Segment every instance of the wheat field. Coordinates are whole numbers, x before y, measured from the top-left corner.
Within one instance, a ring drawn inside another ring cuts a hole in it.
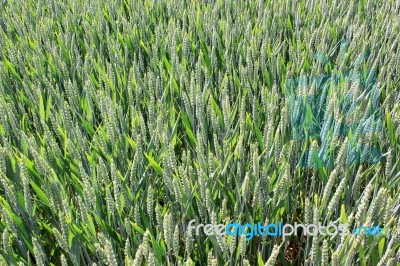
[[[400,0],[386,0],[331,0],[267,1],[221,0],[210,1],[90,0],[55,1],[51,0],[0,0],[0,265],[260,265],[340,265],[391,266],[400,265]],[[311,224],[334,222],[348,224],[350,229],[366,226],[379,226],[384,229],[380,235],[354,234],[333,237],[295,234],[290,237],[255,236],[249,241],[242,235],[194,235],[188,226],[190,220],[205,224],[262,223]]]

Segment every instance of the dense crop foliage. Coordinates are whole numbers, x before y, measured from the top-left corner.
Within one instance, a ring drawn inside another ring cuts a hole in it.
[[[4,0],[0,2],[0,234],[0,264],[19,265],[367,265],[396,265],[400,256],[400,88],[400,1],[339,1],[335,0],[311,1],[137,1],[133,0],[99,1]],[[347,222],[351,228],[374,225],[384,227],[383,236],[350,235],[332,238],[321,236],[259,237],[246,241],[244,237],[193,235],[187,233],[187,223],[194,218],[199,223],[266,222],[302,223]]]

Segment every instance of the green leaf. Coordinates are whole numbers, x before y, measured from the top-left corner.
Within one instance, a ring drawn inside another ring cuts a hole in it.
[[[30,184],[35,192],[37,197],[39,198],[41,202],[47,206],[49,206],[49,201],[47,197],[43,191],[41,189],[34,181],[35,180],[30,179]]]
[[[73,232],[70,231],[68,235],[68,244],[70,249],[71,249],[73,244],[73,240],[75,236]]]
[[[93,222],[93,220],[90,214],[88,212],[87,214],[87,220],[88,224],[87,225],[89,230],[92,235],[92,236],[96,237],[96,231],[95,226]]]
[[[344,224],[347,222],[347,217],[346,213],[345,206],[343,203],[341,206],[341,213],[340,220],[341,218],[341,223]]]
[[[163,258],[166,253],[166,250],[165,245],[162,241],[162,245],[159,244],[156,240],[152,234],[150,234],[150,237],[153,249],[158,262],[161,264]]]
[[[360,245],[358,249],[359,253],[360,260],[361,266],[366,266],[366,260],[364,248]]]
[[[395,137],[393,125],[392,119],[390,113],[391,112],[387,112],[387,118],[386,116],[387,123],[387,127],[389,135],[389,139],[392,147],[395,147]]]
[[[163,61],[166,68],[168,72],[168,74],[171,74],[171,68],[170,63],[166,56],[164,55],[162,58]]]
[[[145,231],[146,230],[143,230],[140,226],[133,222],[131,220],[130,223],[131,224],[133,229],[134,229],[134,231],[138,232],[142,235],[144,235]]]
[[[262,258],[261,252],[258,252],[257,258],[258,266],[264,266],[264,262]]]
[[[191,128],[190,122],[188,116],[184,114],[182,116],[182,121],[185,127],[185,131],[188,137],[192,144],[197,145],[197,140]]]
[[[146,153],[144,153],[145,156],[148,160],[150,165],[158,174],[162,175],[163,170],[162,169],[160,165],[154,160],[152,156]]]
[[[379,256],[382,257],[383,255],[383,253],[385,245],[385,240],[386,240],[383,236],[382,238],[379,242],[378,244],[378,248]]]
[[[45,121],[45,110],[43,96],[42,92],[40,92],[39,100],[40,98],[39,107],[39,114],[40,120]]]
[[[22,78],[20,76],[16,71],[15,67],[14,66],[11,62],[6,59],[5,58],[5,63],[8,70],[10,70],[11,74],[19,81],[22,82]]]

